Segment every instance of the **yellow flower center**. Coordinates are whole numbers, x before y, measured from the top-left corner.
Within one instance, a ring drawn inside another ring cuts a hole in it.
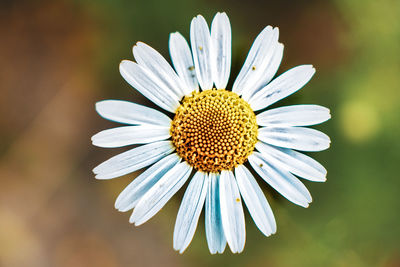
[[[177,110],[171,126],[171,133],[173,144],[175,145],[178,155],[185,160],[196,169],[206,172],[219,172],[223,170],[231,170],[240,164],[244,163],[252,152],[257,141],[258,126],[256,122],[256,117],[249,104],[233,92],[221,89],[219,90],[213,89],[200,92],[193,91],[191,95],[185,97]]]

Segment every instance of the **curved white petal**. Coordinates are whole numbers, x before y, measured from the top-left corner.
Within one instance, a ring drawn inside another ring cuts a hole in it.
[[[321,151],[327,149],[330,145],[330,141],[329,137],[325,134],[321,132],[314,129],[302,127],[264,127],[259,129],[258,134],[258,139],[266,143],[277,146],[281,147],[290,148],[303,151]]]
[[[223,253],[225,249],[226,245],[226,240],[223,229],[221,217],[220,200],[219,187],[220,175],[215,173],[209,173],[208,193],[206,198],[205,211],[205,222],[206,236],[209,249],[211,254],[219,253]]]
[[[213,78],[214,82],[217,89],[225,89],[229,79],[231,64],[231,27],[228,16],[224,13],[217,13],[214,18],[211,27],[212,52],[211,56],[212,64],[211,63]]]
[[[179,98],[167,87],[157,78],[157,76],[135,62],[124,60],[120,63],[120,72],[124,79],[132,86],[136,89],[143,95],[150,100],[162,108],[173,113],[179,105]]]
[[[186,249],[192,240],[197,226],[199,217],[204,205],[204,202],[207,194],[208,184],[208,177],[207,173],[197,171],[190,183],[186,191],[181,204],[177,217],[174,230],[173,247],[181,253]]]
[[[245,90],[243,92],[242,98],[246,101],[248,102],[251,97],[269,83],[275,75],[278,70],[282,60],[283,55],[284,45],[280,43],[278,43],[275,47],[275,49],[271,58],[268,64],[265,68],[267,69],[260,74],[262,74],[259,78],[256,84],[252,87],[248,88]]]
[[[316,105],[294,105],[290,106],[287,106],[271,109],[263,112],[257,115],[257,121],[258,125],[263,126],[306,126],[318,124],[326,121],[331,118],[330,111],[329,109],[322,106]]]
[[[293,68],[287,71],[276,78],[274,80],[251,97],[248,102],[254,111],[266,108],[268,106],[290,95],[302,88],[311,78],[314,74],[315,70],[312,65],[302,65]]]
[[[178,155],[174,153],[165,157],[153,165],[133,180],[119,195],[116,200],[115,204],[115,208],[122,212],[124,212],[134,208],[137,203],[144,194],[157,182],[174,166],[181,160]]]
[[[239,253],[243,251],[245,243],[245,238],[246,234],[245,229],[245,222],[242,204],[240,195],[239,191],[234,175],[231,171],[222,171],[220,178],[220,199],[221,211],[222,223],[226,239],[233,254],[234,253]]]
[[[163,126],[140,125],[138,126],[126,126],[108,129],[100,132],[91,137],[92,142],[95,146],[107,148],[120,147],[135,144],[144,144],[164,140],[170,137],[170,128]]]
[[[155,215],[168,201],[183,185],[186,181],[191,173],[192,167],[185,162],[183,162],[176,165],[171,169],[140,199],[135,208],[130,218],[130,223],[135,223],[136,226],[140,225],[144,223]]]
[[[269,163],[261,154],[257,152],[253,152],[248,158],[251,165],[258,174],[271,186],[276,190],[283,196],[293,203],[307,208],[309,204],[312,200],[311,196],[309,192],[305,186],[295,177],[287,171],[277,168]]]
[[[121,176],[135,171],[152,164],[156,162],[172,152],[174,148],[171,141],[160,141],[137,147],[117,155],[113,157],[102,163],[93,169],[97,179],[109,179]]]
[[[251,48],[243,66],[236,79],[233,85],[232,91],[240,95],[244,94],[248,90],[255,90],[259,89],[255,86],[260,86],[264,85],[268,82],[267,79],[270,74],[266,75],[270,62],[274,55],[275,50],[278,45],[279,30],[276,28],[273,29],[271,26],[267,26],[257,37],[254,42]]]
[[[133,54],[136,61],[139,65],[144,67],[156,76],[170,91],[174,93],[179,100],[185,95],[184,90],[184,86],[181,80],[170,65],[161,54],[154,49],[148,45],[142,42],[138,42],[133,48]]]
[[[171,123],[171,119],[163,113],[151,108],[134,103],[126,101],[118,100],[104,100],[96,103],[96,111],[104,118],[113,121],[125,124],[140,124],[158,125],[170,127]]]
[[[255,179],[248,169],[242,165],[238,165],[235,170],[235,175],[240,192],[249,211],[249,212],[258,228],[264,235],[268,236],[276,232],[276,224],[274,216],[269,204],[264,194],[257,183]]]
[[[203,90],[212,89],[213,85],[213,81],[211,63],[211,48],[212,50],[210,32],[207,23],[204,18],[200,14],[198,16],[192,19],[190,31],[190,37],[193,56],[197,78],[201,87]]]
[[[192,54],[189,45],[185,39],[180,33],[176,32],[170,34],[169,45],[170,56],[174,67],[179,77],[181,78],[185,85],[183,89],[186,96],[193,91],[198,90],[198,83],[195,70]]]
[[[277,147],[266,144],[262,142],[258,142],[255,147],[262,154],[265,159],[272,164],[280,167],[285,169],[298,176],[308,180],[318,182],[322,182],[326,181],[326,177],[327,173],[326,169],[319,163],[315,160],[310,157],[296,151],[290,149]]]

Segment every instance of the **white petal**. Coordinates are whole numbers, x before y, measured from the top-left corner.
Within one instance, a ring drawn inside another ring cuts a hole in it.
[[[179,105],[179,98],[166,87],[155,75],[144,68],[140,66],[136,63],[128,60],[123,60],[120,64],[120,72],[124,79],[132,86],[137,89],[140,93],[153,102],[162,108],[173,113]]]
[[[172,152],[174,148],[171,141],[160,141],[137,147],[117,155],[102,163],[93,169],[97,179],[109,179],[125,175],[135,171],[152,164],[156,162]]]
[[[130,218],[130,223],[135,223],[136,226],[140,225],[144,223],[155,215],[168,201],[183,185],[186,181],[191,173],[192,167],[185,162],[183,162],[176,165],[171,169],[140,199],[135,208]]]
[[[199,217],[202,210],[207,193],[208,185],[208,177],[207,173],[197,171],[190,183],[186,191],[181,204],[180,208],[178,212],[177,219],[175,225],[174,232],[173,245],[175,250],[179,250],[180,253],[183,253],[190,243],[194,235],[198,222]]]
[[[240,95],[244,94],[245,91],[250,90],[256,90],[255,86],[262,86],[262,83],[266,84],[267,76],[264,75],[268,72],[268,67],[274,55],[275,49],[278,45],[279,32],[278,28],[273,29],[271,26],[267,26],[257,37],[254,42],[251,48],[243,66],[236,79],[233,85],[232,91]]]
[[[251,165],[258,174],[271,186],[276,190],[283,196],[293,203],[307,208],[309,204],[312,200],[311,196],[306,187],[295,177],[287,171],[282,169],[277,168],[269,163],[261,154],[257,152],[253,152],[248,158]]]
[[[96,110],[103,118],[121,123],[128,124],[145,124],[167,126],[168,128],[171,124],[171,119],[163,113],[151,108],[147,107],[134,103],[126,101],[118,100],[104,100],[96,103]]]
[[[243,209],[242,205],[239,191],[234,175],[231,171],[222,171],[220,178],[220,197],[221,211],[222,223],[226,239],[233,254],[234,253],[239,253],[243,251],[245,243],[245,223]]]
[[[283,44],[279,43],[276,46],[271,59],[270,59],[269,63],[266,68],[266,69],[259,78],[257,84],[252,87],[246,89],[248,90],[243,91],[243,93],[242,97],[245,101],[249,101],[250,98],[256,93],[269,83],[275,75],[278,70],[282,60],[284,47]]]
[[[204,18],[200,15],[192,19],[190,33],[191,44],[196,74],[200,85],[203,90],[212,89],[213,85],[213,81],[211,65],[211,38],[209,29],[207,23]]]
[[[292,68],[279,76],[266,86],[253,95],[249,101],[248,101],[254,111],[259,110],[265,108],[270,105],[292,94],[303,87],[311,78],[315,74],[315,69],[310,65],[303,65]]]
[[[306,126],[318,124],[326,121],[331,118],[329,109],[318,105],[294,105],[290,106],[286,106],[268,110],[261,113],[257,115],[257,121],[258,125],[263,126]]]
[[[228,16],[224,13],[217,13],[214,18],[211,27],[212,53],[211,57],[212,63],[212,68],[213,78],[215,85],[217,89],[225,89],[229,79],[231,64],[231,28]]]
[[[326,181],[326,176],[327,172],[325,168],[319,163],[310,157],[296,151],[289,149],[277,147],[266,144],[262,142],[258,142],[256,145],[256,149],[261,152],[264,158],[273,165],[280,166],[285,169],[296,175],[309,180],[317,182],[322,182]]]
[[[264,127],[259,129],[258,134],[258,139],[266,143],[277,146],[281,147],[290,148],[303,151],[321,151],[327,149],[330,145],[330,141],[329,137],[325,134],[317,130],[303,127]]]
[[[162,126],[141,125],[139,126],[126,126],[109,129],[100,132],[96,134],[92,137],[92,141],[93,145],[106,148],[120,147],[129,145],[138,144],[144,144],[164,140],[170,137],[170,128]]]
[[[257,183],[255,179],[248,169],[244,165],[239,165],[235,170],[235,175],[240,192],[249,211],[249,212],[258,228],[264,235],[268,236],[276,232],[276,224],[274,216],[272,211],[266,198],[264,194]]]
[[[174,166],[181,160],[175,153],[165,157],[153,165],[133,180],[120,194],[117,198],[115,204],[115,208],[122,212],[127,211],[135,207],[137,203],[144,194],[157,182]]]
[[[185,95],[189,94],[193,91],[198,90],[198,83],[197,79],[191,51],[189,46],[185,38],[179,33],[178,32],[170,34],[169,45],[170,56],[174,67],[179,76],[185,84],[184,91]]]
[[[145,68],[156,76],[163,84],[166,87],[175,95],[176,95],[179,100],[185,95],[184,91],[184,87],[185,87],[178,76],[170,65],[161,54],[151,47],[146,44],[142,42],[138,42],[133,48],[133,54],[136,61],[139,65]]]
[[[219,187],[220,175],[215,173],[209,173],[209,177],[208,192],[206,199],[205,210],[205,222],[206,236],[209,249],[211,254],[219,253],[223,253],[225,249],[226,245],[226,241],[223,229],[221,217],[220,202]]]

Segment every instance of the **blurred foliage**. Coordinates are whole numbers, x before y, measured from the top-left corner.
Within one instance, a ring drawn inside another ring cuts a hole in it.
[[[0,6],[1,59],[0,84],[3,96],[0,100],[0,121],[2,128],[0,147],[0,175],[2,182],[0,193],[0,266],[303,266],[400,266],[400,180],[397,173],[397,165],[400,160],[400,24],[399,20],[400,6],[397,0],[270,1],[208,0],[182,1],[128,0],[65,0],[61,1],[4,1]],[[168,58],[168,34],[178,30],[188,39],[191,18],[202,13],[209,23],[216,11],[227,11],[231,21],[233,33],[233,61],[231,82],[239,71],[254,38],[267,24],[280,27],[280,41],[285,44],[285,54],[279,73],[299,64],[312,63],[318,70],[312,81],[300,91],[277,105],[288,103],[317,103],[331,108],[332,120],[318,127],[332,138],[332,146],[328,151],[311,154],[328,169],[328,181],[324,184],[305,182],[315,200],[308,209],[297,207],[272,191],[261,181],[277,220],[278,232],[269,238],[262,236],[246,212],[247,243],[243,254],[233,256],[227,247],[223,255],[213,256],[208,253],[202,216],[192,244],[182,256],[172,249],[172,229],[183,192],[174,197],[159,214],[143,226],[136,228],[128,224],[128,214],[120,214],[112,208],[117,194],[132,180],[132,175],[106,182],[96,181],[90,171],[94,166],[118,151],[95,149],[89,144],[91,135],[114,124],[103,120],[94,113],[94,102],[111,97],[152,105],[125,82],[118,73],[118,64],[123,59],[132,59],[131,48],[137,41],[145,41]]]

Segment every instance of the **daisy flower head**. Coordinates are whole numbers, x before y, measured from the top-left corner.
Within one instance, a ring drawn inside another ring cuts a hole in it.
[[[136,62],[125,60],[120,63],[120,73],[129,84],[165,111],[164,113],[142,105],[120,100],[107,100],[96,103],[96,111],[106,119],[127,125],[102,131],[92,137],[93,144],[100,147],[112,148],[133,145],[140,145],[113,157],[93,169],[97,179],[112,179],[148,167],[123,190],[114,204],[117,210],[124,212],[134,209],[129,221],[139,226],[152,218],[185,183],[189,181],[177,215],[173,238],[173,247],[181,253],[188,247],[194,235],[200,215],[204,206],[206,238],[211,254],[224,252],[227,243],[233,253],[243,252],[245,241],[245,220],[242,201],[244,202],[254,222],[266,237],[276,232],[275,218],[266,198],[249,168],[250,167],[267,183],[294,204],[307,207],[312,200],[309,192],[298,177],[312,181],[324,182],[327,172],[321,164],[299,151],[319,151],[327,149],[331,143],[329,137],[318,130],[304,127],[321,123],[330,118],[329,109],[316,105],[294,105],[264,110],[269,106],[302,88],[316,72],[312,65],[303,65],[292,68],[274,79],[283,55],[283,46],[278,40],[279,30],[268,25],[256,38],[240,71],[231,88],[226,88],[230,74],[231,62],[231,26],[226,13],[216,13],[210,28],[201,14],[193,19],[190,26],[190,45],[180,33],[171,33],[169,41],[169,50],[173,67],[155,50],[146,44],[139,42],[133,47],[133,54]]]

